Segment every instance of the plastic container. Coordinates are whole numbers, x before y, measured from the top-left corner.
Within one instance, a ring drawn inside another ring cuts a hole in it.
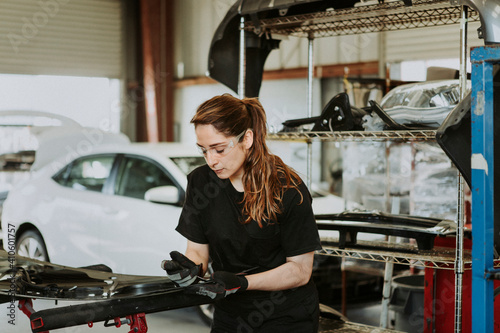
[[[389,308],[390,310],[394,311],[394,329],[400,331],[412,333],[423,332],[424,324],[424,275],[410,275],[406,276],[393,277],[392,281],[392,291]]]

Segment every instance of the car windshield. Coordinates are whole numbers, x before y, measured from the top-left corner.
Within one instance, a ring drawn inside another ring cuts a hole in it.
[[[199,166],[204,165],[206,162],[204,157],[200,156],[188,156],[186,157],[171,157],[171,159],[186,175],[190,173],[192,171]]]

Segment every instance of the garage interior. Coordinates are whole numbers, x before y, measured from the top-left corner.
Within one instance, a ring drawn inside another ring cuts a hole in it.
[[[92,137],[123,145],[175,143],[196,147],[196,138],[190,120],[199,104],[214,96],[226,93],[241,97],[258,97],[267,112],[269,147],[302,176],[312,194],[323,249],[315,255],[314,279],[325,308],[325,322],[320,332],[496,332],[500,332],[500,312],[496,303],[500,238],[496,223],[494,159],[496,136],[496,121],[500,28],[490,13],[498,13],[500,3],[469,0],[390,0],[382,1],[330,0],[283,1],[253,0],[3,0],[0,9],[0,84],[2,95],[0,110],[0,214],[9,194],[44,167],[55,164],[56,159],[41,159],[58,149],[67,156],[80,155],[82,136],[72,140],[48,138],[41,129],[51,114],[69,124],[67,133],[83,135],[95,147]],[[172,297],[163,310],[147,316],[149,331],[210,332],[205,316],[199,316],[198,299],[190,307],[185,299]],[[66,303],[40,299],[15,311],[17,324],[0,323],[1,332],[46,331],[46,327],[34,328],[28,316],[39,310],[46,322],[57,316]],[[9,282],[9,222],[2,221],[5,268],[0,276],[0,296],[9,295],[2,282]],[[93,328],[75,325],[80,330],[110,330],[96,319]],[[427,107],[404,105],[413,97],[419,104],[428,96]],[[134,327],[110,322],[123,332]],[[30,231],[16,222],[15,233]],[[132,251],[145,245],[132,242],[127,247]],[[72,331],[55,325],[50,331]],[[2,216],[16,216],[8,207]],[[98,191],[107,192],[108,185],[100,184]],[[140,199],[148,189],[136,190]],[[53,265],[75,265],[49,260]],[[123,150],[121,160],[133,153]],[[443,95],[455,102],[445,104]]]

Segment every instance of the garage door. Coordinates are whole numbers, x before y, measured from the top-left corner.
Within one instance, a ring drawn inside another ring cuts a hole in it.
[[[118,78],[122,77],[122,6],[120,0],[1,0],[0,5],[0,73],[64,75],[81,76],[92,76]]]

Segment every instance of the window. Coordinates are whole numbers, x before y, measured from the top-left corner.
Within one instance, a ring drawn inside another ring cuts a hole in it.
[[[162,186],[175,185],[169,177],[159,166],[149,161],[136,158],[126,158],[121,164],[115,191],[116,194],[134,198],[143,199],[147,190],[152,188]]]
[[[88,157],[79,159],[74,162],[71,168],[71,170],[65,185],[66,186],[79,190],[87,190],[100,192],[109,176],[114,160],[114,156],[97,156],[93,157]],[[57,178],[55,180],[57,181],[61,178]]]
[[[66,186],[66,181],[68,177],[68,175],[71,169],[71,162],[70,164],[66,166],[54,175],[52,178],[54,181],[63,186]]]
[[[83,126],[91,127],[116,133],[120,131],[120,107],[116,101],[120,101],[120,80],[101,77],[82,77],[68,76],[0,74],[0,91],[2,91],[2,101],[1,110],[22,110],[43,111],[68,117]],[[34,125],[39,126],[58,126],[58,120],[39,117]]]

